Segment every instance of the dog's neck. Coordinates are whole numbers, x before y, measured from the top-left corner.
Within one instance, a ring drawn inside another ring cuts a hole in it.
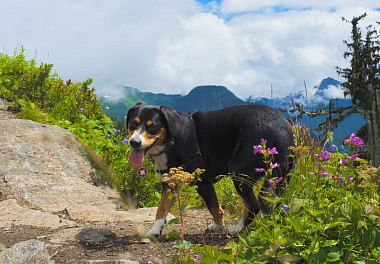
[[[205,168],[205,164],[202,160],[201,154],[196,134],[195,123],[190,114],[183,114],[182,118],[181,129],[176,138],[168,138],[165,143],[166,144],[154,147],[148,152],[153,158],[156,172],[159,177],[164,173],[167,172],[170,167],[177,167],[182,166],[187,171],[191,171],[197,168]]]

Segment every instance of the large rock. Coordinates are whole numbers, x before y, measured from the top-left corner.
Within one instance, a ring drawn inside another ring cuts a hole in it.
[[[27,264],[31,263],[46,264],[54,264],[46,248],[44,243],[36,240],[30,240],[32,241],[27,241],[15,244],[9,249],[3,250],[5,251],[0,252],[0,263],[5,264]]]
[[[29,120],[9,119],[0,121],[0,195],[1,199],[13,198],[29,207],[49,212],[60,212],[70,207],[74,207],[80,204],[95,206],[101,205],[116,208],[115,199],[117,195],[108,188],[100,188],[95,186],[92,181],[92,177],[96,174],[86,154],[82,145],[72,133],[56,126],[40,124]]]
[[[10,199],[0,202],[0,228],[9,228],[15,226],[30,226],[47,228],[51,229],[55,229],[63,227],[71,227],[76,225],[75,222],[60,218],[56,215],[27,208],[20,206],[15,199]]]

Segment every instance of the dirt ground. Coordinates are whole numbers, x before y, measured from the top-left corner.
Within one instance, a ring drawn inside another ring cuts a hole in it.
[[[63,245],[52,244],[52,236],[59,231],[33,227],[21,226],[0,229],[0,243],[6,247],[10,247],[16,243],[31,239],[37,239],[45,243],[53,260],[57,263],[122,263],[119,259],[126,259],[143,263],[172,263],[171,259],[177,250],[175,245],[180,238],[173,238],[167,239],[166,234],[173,230],[181,231],[181,227],[178,223],[164,229],[163,234],[157,241],[152,241],[138,236],[133,223],[124,222],[112,223],[100,223],[88,222],[79,224],[82,231],[75,236],[75,239],[66,241]],[[184,218],[185,240],[190,242],[195,245],[200,246],[204,244],[222,247],[232,239],[221,233],[212,234],[203,232],[208,224],[211,223],[211,218],[207,210],[199,209],[192,209],[187,211]],[[200,255],[193,255],[197,263],[201,263]],[[103,239],[93,238],[94,233],[99,238],[99,234]]]

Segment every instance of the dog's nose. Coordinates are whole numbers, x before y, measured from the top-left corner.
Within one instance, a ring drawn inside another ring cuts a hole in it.
[[[135,139],[131,139],[129,142],[131,147],[134,148],[138,148],[140,147],[142,142],[141,141],[139,138],[133,138]]]

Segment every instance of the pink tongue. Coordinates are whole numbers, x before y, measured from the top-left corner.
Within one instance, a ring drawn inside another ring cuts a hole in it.
[[[144,160],[144,150],[132,150],[129,156],[129,160],[131,165],[134,167],[139,167]]]

